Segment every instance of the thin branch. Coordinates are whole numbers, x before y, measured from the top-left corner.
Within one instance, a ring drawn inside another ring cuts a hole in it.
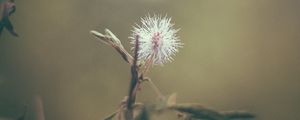
[[[155,92],[158,96],[160,99],[165,99],[165,97],[162,93],[161,91],[154,83],[151,79],[151,78],[146,77],[145,76],[144,81],[148,81],[150,84],[150,85]]]

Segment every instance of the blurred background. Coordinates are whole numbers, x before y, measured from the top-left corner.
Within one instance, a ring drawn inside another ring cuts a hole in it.
[[[175,61],[162,67],[156,66],[152,68],[149,75],[165,94],[178,93],[178,102],[183,103],[187,102],[198,103],[220,110],[247,110],[258,115],[257,120],[295,120],[300,119],[300,53],[300,1],[296,0],[194,0],[187,1],[179,0],[34,0],[16,0],[17,12],[10,18],[20,36],[15,38],[5,30],[0,37],[0,116],[7,117],[16,117],[24,111],[24,105],[28,105],[27,119],[33,119],[33,102],[34,96],[38,95],[43,98],[45,115],[47,120],[99,120],[114,111],[127,92],[130,77],[129,72],[129,67],[113,49],[106,45],[100,43],[88,32],[93,29],[103,32],[107,27],[120,38],[126,48],[130,49],[129,38],[133,25],[140,22],[140,18],[150,13],[166,15],[171,16],[176,28],[181,28],[178,34],[185,45],[175,57]],[[142,91],[138,96],[138,101],[153,102],[156,96],[152,88],[145,84]],[[174,112],[168,115],[159,117],[156,119],[176,119]]]

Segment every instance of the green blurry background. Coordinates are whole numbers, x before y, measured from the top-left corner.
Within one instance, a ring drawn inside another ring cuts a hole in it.
[[[119,102],[127,93],[129,78],[129,67],[113,49],[103,44],[99,44],[89,33],[90,30],[95,29],[102,32],[106,28],[111,29],[122,41],[127,49],[130,49],[128,37],[131,33],[132,25],[139,22],[140,18],[149,13],[166,14],[172,17],[176,27],[181,29],[178,34],[185,45],[175,57],[175,61],[162,67],[153,67],[149,75],[165,94],[178,92],[178,102],[195,102],[221,110],[244,109],[258,114],[257,120],[295,120],[300,119],[300,53],[300,0],[193,0],[187,1],[179,0],[49,0],[16,0],[17,11],[11,18],[20,37],[16,38],[4,31],[0,38],[0,116],[14,117],[22,113],[24,104],[29,105],[28,119],[33,119],[33,99],[35,95],[43,96],[46,120],[98,120],[115,110]],[[137,97],[141,101],[150,102],[155,101],[155,94],[149,86],[145,85],[142,93]],[[160,118],[175,119],[175,115],[171,113],[167,116]]]

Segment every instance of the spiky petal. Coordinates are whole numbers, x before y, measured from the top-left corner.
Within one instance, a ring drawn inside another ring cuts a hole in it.
[[[130,38],[132,39],[131,43],[134,44],[135,42],[135,36],[139,35],[139,45],[140,47],[138,52],[140,61],[147,61],[151,60],[152,64],[156,64],[155,65],[159,64],[161,65],[167,62],[169,62],[173,60],[172,56],[173,56],[178,52],[178,48],[182,46],[182,44],[178,38],[176,34],[179,30],[173,28],[174,24],[171,23],[171,18],[166,17],[168,16],[163,17],[155,15],[151,17],[150,15],[147,16],[141,19],[141,25],[138,25],[134,26],[133,33],[131,37]]]

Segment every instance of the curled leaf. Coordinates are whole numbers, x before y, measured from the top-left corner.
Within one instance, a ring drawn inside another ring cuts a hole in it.
[[[105,29],[105,35],[94,30],[93,30],[89,32],[97,38],[101,40],[101,42],[105,43],[106,44],[110,45],[114,47],[116,46],[122,48],[123,48],[123,46],[121,42],[109,29]]]
[[[109,39],[107,38],[108,37],[94,30],[93,30],[89,32],[97,38],[101,40],[100,41],[108,45],[110,45]]]
[[[0,7],[2,11],[1,12],[3,13],[0,13],[1,17],[0,15],[0,34],[1,34],[4,28],[8,30],[13,36],[17,37],[18,35],[15,31],[13,25],[10,20],[9,18],[16,10],[16,6],[14,2],[14,0],[5,0],[7,1],[3,1],[0,3]]]
[[[118,52],[127,63],[132,64],[133,58],[127,51],[128,50],[125,50],[121,42],[109,29],[105,29],[105,35],[94,30],[91,30],[90,33],[101,41],[101,42],[111,46],[112,47]]]
[[[111,39],[113,42],[114,43],[119,46],[122,47],[123,47],[123,46],[121,42],[109,29],[105,29],[105,33],[109,36],[111,37]]]

